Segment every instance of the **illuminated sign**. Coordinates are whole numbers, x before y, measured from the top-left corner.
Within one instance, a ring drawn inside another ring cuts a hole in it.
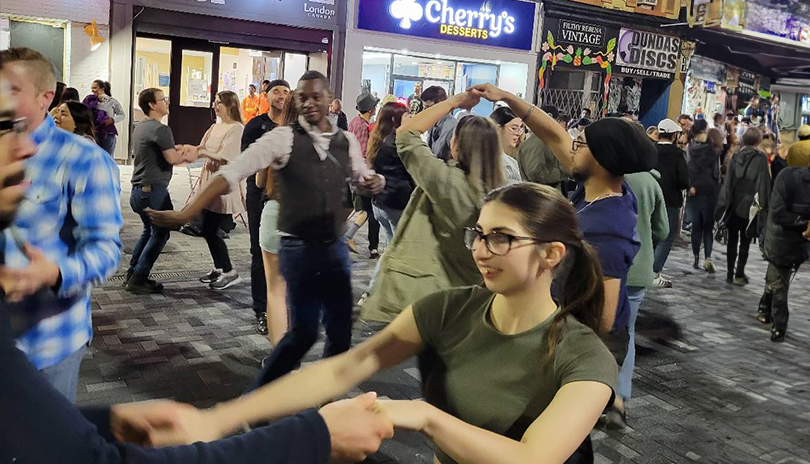
[[[527,50],[531,50],[536,3],[510,0],[360,0],[357,27],[362,29],[430,38],[443,39]]]

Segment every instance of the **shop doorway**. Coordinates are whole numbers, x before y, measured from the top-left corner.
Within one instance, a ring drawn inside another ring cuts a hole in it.
[[[199,144],[206,131],[217,120],[211,106],[218,92],[227,90],[235,92],[241,101],[248,95],[251,83],[260,93],[262,81],[284,78],[290,82],[296,82],[307,70],[314,69],[326,73],[327,52],[304,53],[216,43],[210,41],[149,34],[139,34],[136,39],[135,56],[133,74],[133,101],[137,103],[137,96],[142,90],[153,87],[161,89],[169,99],[170,114],[164,122],[172,129],[177,144]],[[145,116],[135,103],[132,110],[134,123],[141,121]]]

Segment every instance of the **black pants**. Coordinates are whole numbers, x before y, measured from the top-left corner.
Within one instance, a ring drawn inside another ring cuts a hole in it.
[[[745,267],[748,259],[750,246],[752,239],[746,235],[746,231],[748,224],[748,220],[733,213],[727,225],[728,233],[727,256],[727,273],[729,278],[735,277],[743,277],[745,274]],[[739,242],[739,254],[738,251],[738,240]],[[736,262],[736,274],[735,271],[735,260]]]
[[[262,252],[259,241],[259,232],[261,217],[264,205],[264,190],[256,186],[255,181],[255,174],[247,178],[246,199],[246,203],[249,226],[250,240],[251,266],[251,289],[253,304],[253,310],[258,315],[265,313],[267,304],[267,291],[263,263]]]
[[[361,200],[362,210],[367,213],[368,221],[368,230],[369,250],[376,250],[379,245],[379,237],[380,225],[374,215],[372,201],[372,197],[361,196]]]
[[[207,210],[203,210],[202,234],[206,241],[213,260],[215,269],[220,269],[225,273],[229,272],[233,269],[231,263],[227,247],[223,238],[218,235],[218,229],[224,226],[226,229],[232,222],[232,214],[221,214]]]
[[[773,323],[772,330],[786,331],[789,317],[788,302],[788,294],[791,278],[794,272],[798,268],[779,266],[769,263],[766,275],[766,280],[765,291],[760,301],[759,308],[759,312],[767,315],[771,315]]]

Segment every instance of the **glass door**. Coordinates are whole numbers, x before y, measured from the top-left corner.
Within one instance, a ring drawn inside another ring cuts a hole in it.
[[[178,39],[174,39],[172,50],[172,70],[169,124],[174,134],[175,141],[180,144],[199,144],[206,131],[216,121],[211,105],[218,90],[219,80],[213,77],[219,75],[220,54],[219,45],[207,42]]]

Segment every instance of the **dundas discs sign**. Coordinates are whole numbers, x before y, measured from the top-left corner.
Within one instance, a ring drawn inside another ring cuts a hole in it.
[[[361,29],[423,37],[527,50],[531,50],[536,3],[515,0],[359,0],[357,28]]]
[[[617,67],[616,73],[646,78],[673,80],[678,68],[681,40],[677,37],[624,28],[620,30],[618,42],[618,52],[616,61]]]

